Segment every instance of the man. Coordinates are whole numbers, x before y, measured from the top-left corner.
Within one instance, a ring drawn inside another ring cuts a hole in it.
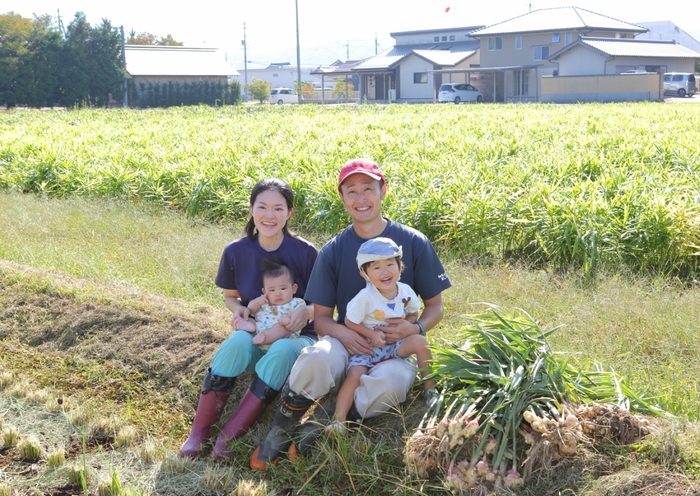
[[[250,464],[253,469],[265,470],[265,463],[276,463],[282,453],[289,449],[291,459],[296,455],[290,447],[296,431],[297,447],[301,452],[313,441],[320,430],[319,422],[327,422],[335,407],[333,401],[327,401],[314,422],[308,422],[297,432],[298,423],[308,409],[315,401],[331,393],[336,393],[345,377],[349,355],[371,354],[372,348],[365,338],[343,324],[348,302],[367,285],[357,270],[356,257],[360,245],[369,239],[381,236],[391,239],[402,248],[404,268],[400,280],[413,288],[423,301],[424,307],[417,321],[412,323],[402,319],[387,319],[390,327],[383,328],[388,344],[414,334],[423,334],[441,321],[444,312],[441,294],[451,283],[430,241],[418,231],[383,217],[381,209],[386,193],[385,174],[370,160],[358,159],[346,163],[339,174],[338,190],[345,208],[352,220],[352,224],[323,247],[313,268],[305,298],[314,303],[314,321],[316,332],[324,338],[304,349],[296,361],[281,395],[273,426],[262,445],[254,451]],[[404,401],[416,377],[416,367],[405,359],[395,358],[375,365],[358,386],[348,419],[357,421],[384,413],[393,406]],[[332,317],[337,307],[337,320]]]

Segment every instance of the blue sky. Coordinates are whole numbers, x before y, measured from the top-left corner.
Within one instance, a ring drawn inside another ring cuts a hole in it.
[[[389,32],[493,24],[537,9],[575,5],[594,12],[632,23],[670,20],[700,41],[700,2],[687,2],[680,7],[664,9],[659,2],[621,0],[613,2],[606,0],[525,2],[520,0],[503,0],[492,2],[468,0],[355,0],[351,2],[298,0],[302,64],[328,64],[338,59],[361,59],[375,54],[375,39],[379,52],[394,45]],[[128,0],[106,2],[91,0],[3,0],[1,13],[13,11],[27,17],[37,14],[61,15],[67,25],[78,11],[84,12],[90,24],[97,24],[104,17],[117,26],[123,25],[125,31],[150,32],[158,36],[170,35],[189,46],[205,46],[219,48],[230,63],[240,70],[243,66],[243,23],[246,27],[249,68],[263,67],[273,62],[296,62],[295,0],[283,0],[220,2],[188,2],[184,4]]]

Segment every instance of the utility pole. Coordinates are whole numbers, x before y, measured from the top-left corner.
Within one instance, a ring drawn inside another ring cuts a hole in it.
[[[243,97],[243,102],[247,101],[247,86],[248,82],[247,75],[247,54],[246,31],[246,27],[244,22],[243,26],[244,30],[244,37],[241,42],[243,46],[244,52],[244,83],[245,85],[243,89],[244,94]]]
[[[349,41],[348,39],[346,46],[346,61],[350,59],[349,54]]]
[[[121,45],[122,65],[126,73],[125,43],[125,35],[123,25],[120,26],[121,41]],[[129,106],[128,95],[128,87],[126,79],[123,83],[124,90],[123,103],[124,108]]]
[[[379,54],[378,53],[378,45],[377,34],[375,31],[375,55]]]
[[[65,39],[65,29],[60,15],[60,11],[61,10],[57,9],[57,20],[58,26],[64,37]]]
[[[302,102],[302,95],[301,91],[302,85],[301,75],[300,58],[299,26],[298,5],[298,0],[295,0],[296,18],[296,25],[297,57],[297,61],[298,83],[298,103],[301,104]]]

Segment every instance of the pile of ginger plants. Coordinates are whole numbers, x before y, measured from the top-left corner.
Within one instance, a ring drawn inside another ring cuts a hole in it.
[[[487,494],[499,489],[512,490],[523,484],[536,471],[551,472],[563,458],[574,456],[581,444],[632,444],[649,434],[655,424],[647,417],[666,415],[652,400],[632,390],[627,380],[599,366],[586,371],[574,366],[571,355],[552,352],[546,338],[558,328],[543,332],[528,314],[508,314],[493,305],[486,313],[470,316],[470,322],[458,336],[464,340],[462,346],[448,341],[446,346],[434,346],[430,377],[438,380],[440,395],[427,411],[417,429],[405,444],[404,459],[409,472],[423,478],[442,476],[446,487],[457,495],[469,491]]]

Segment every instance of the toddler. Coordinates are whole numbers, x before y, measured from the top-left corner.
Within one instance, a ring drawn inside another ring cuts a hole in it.
[[[242,319],[238,318],[234,320],[234,325],[237,330],[242,330],[257,334],[252,338],[252,343],[259,346],[263,350],[267,351],[272,343],[283,338],[295,338],[299,336],[299,332],[294,333],[274,324],[279,323],[283,326],[289,325],[290,320],[288,314],[300,306],[305,304],[304,300],[293,296],[297,290],[297,286],[294,282],[294,278],[291,268],[274,259],[265,259],[262,275],[263,281],[262,295],[250,301],[247,306],[254,318]]]
[[[343,432],[347,414],[353,403],[355,391],[359,385],[361,376],[377,363],[397,357],[405,358],[416,354],[419,368],[426,367],[432,357],[425,336],[420,334],[409,336],[395,343],[386,344],[384,334],[379,327],[388,325],[385,318],[402,318],[412,322],[416,322],[421,305],[416,294],[411,287],[398,281],[403,266],[401,260],[402,250],[394,241],[388,238],[379,237],[367,241],[361,245],[356,258],[361,275],[367,282],[366,288],[360,291],[347,305],[345,321],[345,325],[354,330],[367,339],[373,345],[373,353],[369,355],[352,355],[349,359],[347,376],[338,394],[336,408],[335,421],[326,428]],[[431,404],[436,396],[434,381],[431,379],[424,382],[424,396],[426,403]]]

